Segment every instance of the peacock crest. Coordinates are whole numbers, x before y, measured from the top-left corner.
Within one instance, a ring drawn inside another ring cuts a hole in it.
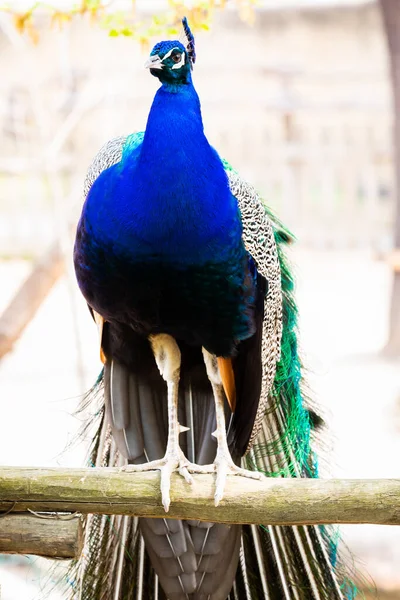
[[[186,16],[182,20],[184,38],[183,42],[184,42],[191,66],[191,69],[193,69],[193,66],[196,60],[195,43],[194,37],[189,26]]]

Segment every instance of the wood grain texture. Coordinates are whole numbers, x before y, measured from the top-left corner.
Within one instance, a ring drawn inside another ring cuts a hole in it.
[[[193,485],[189,485],[179,475],[173,474],[171,486],[171,506],[168,515],[163,512],[159,488],[159,472],[135,473],[123,473],[114,468],[95,468],[77,469],[0,467],[0,510],[25,511],[29,508],[38,511],[77,511],[81,513],[126,514],[138,516],[198,519],[205,521],[283,525],[345,523],[400,524],[400,479],[368,480],[324,480],[269,478],[259,481],[228,476],[224,499],[216,509],[213,503],[215,480],[213,475],[195,475]]]
[[[80,516],[57,518],[56,515],[45,517],[22,513],[5,515],[0,518],[0,553],[21,554],[30,554],[53,558],[79,558],[83,544],[82,520]]]

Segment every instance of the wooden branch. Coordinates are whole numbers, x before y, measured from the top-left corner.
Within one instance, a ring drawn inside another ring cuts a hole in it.
[[[79,515],[59,518],[55,515],[38,516],[31,514],[8,514],[0,518],[0,553],[21,554],[30,554],[52,558],[78,558],[82,552],[83,540],[82,519]]]
[[[0,317],[0,359],[8,353],[19,338],[36,313],[40,306],[64,271],[64,260],[60,248],[59,243],[55,242],[34,264],[31,271],[14,296],[6,309]]]
[[[345,523],[400,524],[400,480],[391,479],[375,480],[321,480],[266,478],[262,482],[228,475],[224,499],[217,508],[212,504],[216,478],[211,475],[195,475],[193,485],[189,485],[179,475],[173,474],[171,485],[171,508],[166,516],[160,501],[159,472],[135,473],[119,472],[116,468],[54,469],[0,467],[0,510],[25,511],[29,508],[38,511],[77,511],[81,513],[126,514],[138,516],[198,519],[205,521],[283,525]]]

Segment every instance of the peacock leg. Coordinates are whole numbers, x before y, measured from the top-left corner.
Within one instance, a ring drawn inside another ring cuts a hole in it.
[[[138,472],[159,469],[161,473],[161,489],[162,503],[167,513],[170,505],[170,492],[171,474],[176,471],[189,483],[194,482],[188,470],[189,463],[179,445],[179,434],[189,429],[180,425],[178,421],[178,392],[180,375],[181,357],[179,348],[175,340],[167,334],[150,335],[150,341],[158,368],[167,385],[168,393],[168,438],[165,456],[161,459],[138,465],[125,465],[121,470]]]
[[[247,470],[236,465],[233,461],[229,451],[226,434],[225,414],[224,410],[225,400],[225,396],[216,358],[203,348],[203,354],[208,377],[211,383],[214,395],[216,415],[216,430],[213,434],[217,441],[217,451],[213,466],[216,473],[216,488],[214,496],[216,507],[223,497],[227,474],[238,475],[254,479],[260,479],[264,477],[261,473]]]

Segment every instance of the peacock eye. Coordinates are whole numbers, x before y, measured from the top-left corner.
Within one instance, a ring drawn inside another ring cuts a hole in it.
[[[180,53],[176,53],[172,55],[171,54],[172,61],[176,64],[180,62],[181,58],[181,54]]]

